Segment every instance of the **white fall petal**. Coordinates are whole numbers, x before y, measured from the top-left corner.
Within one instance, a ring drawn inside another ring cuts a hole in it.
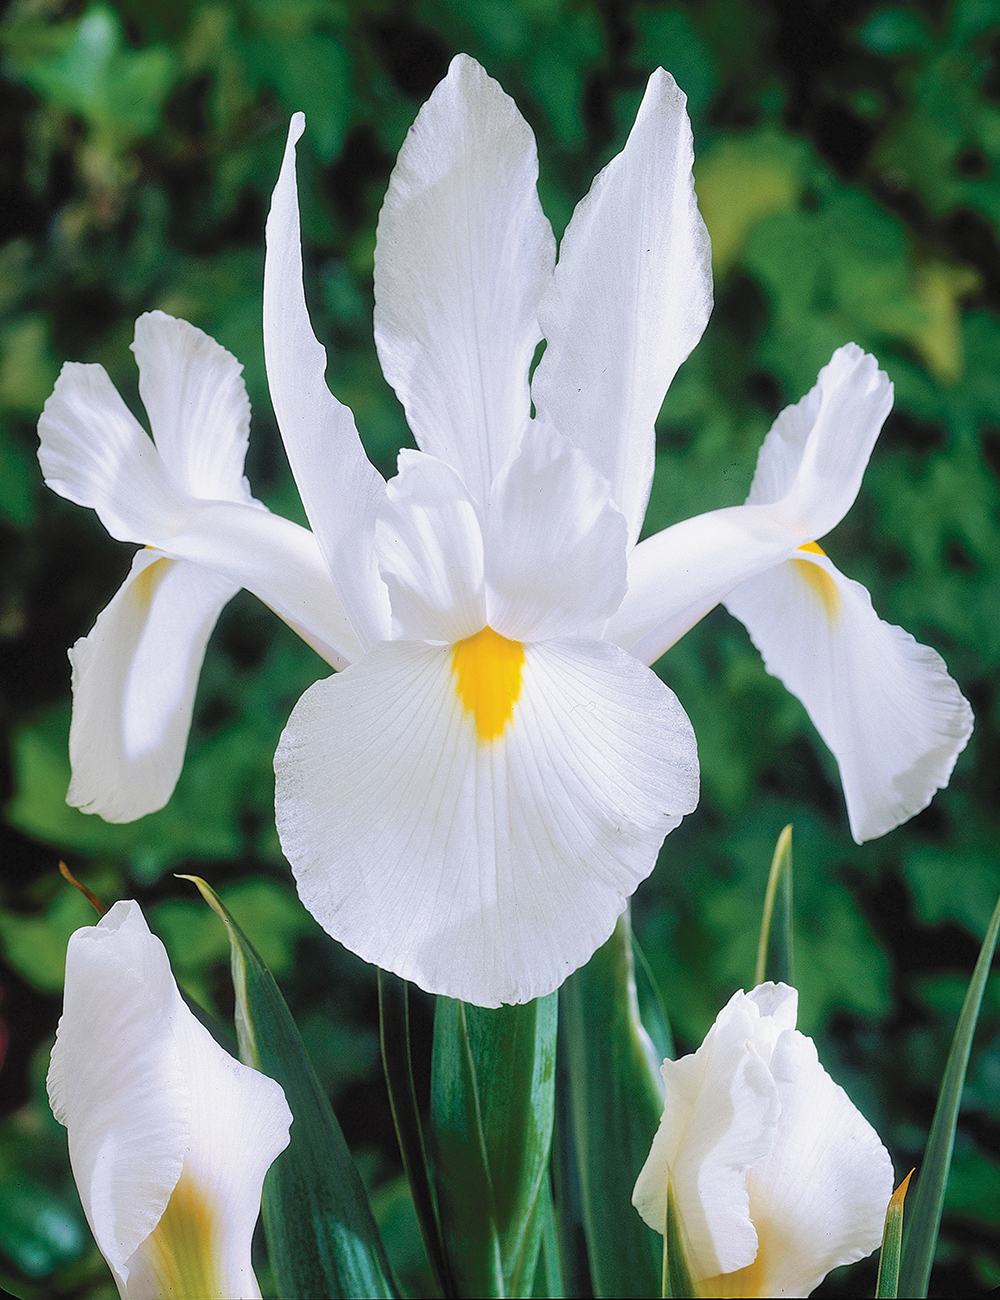
[[[726,608],[745,624],[770,673],[779,678],[803,702],[817,730],[838,761],[852,835],[858,844],[881,835],[925,808],[936,791],[947,784],[957,757],[972,731],[972,711],[937,653],[902,629],[878,619],[866,588],[840,574],[826,556],[804,549],[777,567],[737,587],[725,600]]]
[[[947,780],[972,730],[972,712],[937,653],[876,617],[866,589],[839,574],[816,542],[842,519],[856,498],[867,461],[892,402],[892,386],[872,357],[853,344],[838,349],[807,396],[781,413],[762,446],[747,503],[685,520],[640,543],[629,556],[629,592],[609,624],[607,635],[646,662],[652,663],[719,601],[746,626],[771,672],[796,694],[839,763],[851,831],[858,843],[883,834],[923,809]]]
[[[118,902],[96,926],[76,930],[68,947],[64,1006],[47,1078],[54,1116],[67,1127],[72,1168],[88,1221],[125,1300],[149,1300],[182,1295],[208,1300],[251,1300],[261,1296],[251,1266],[250,1250],[266,1171],[287,1144],[291,1117],[280,1085],[230,1057],[187,1008],[173,979],[162,943],[150,933],[137,903]]]
[[[69,743],[72,777],[66,801],[86,812],[98,812],[109,822],[127,822],[163,806],[170,797],[182,767],[200,669],[208,639],[222,608],[238,590],[231,582],[202,566],[173,559],[146,547],[136,553],[128,578],[98,619],[89,635],[77,641],[69,653],[73,674],[73,708]]]
[[[819,1063],[813,1041],[796,1030],[797,992],[782,984],[763,984],[748,994],[737,992],[720,1014],[697,1053],[662,1065],[665,1092],[664,1112],[648,1158],[636,1184],[632,1201],[650,1227],[663,1234],[668,1183],[674,1198],[687,1264],[700,1297],[808,1296],[833,1268],[862,1259],[878,1246],[893,1184],[892,1163],[877,1134]]]
[[[484,1006],[525,1002],[556,987],[607,939],[629,895],[652,869],[663,838],[697,802],[697,761],[691,726],[672,693],[632,657],[605,642],[567,639],[525,645],[512,715],[499,736],[483,739],[483,711],[474,714],[459,697],[453,648],[412,641],[386,642],[346,671],[310,687],[294,709],[276,755],[278,831],[305,906],[351,951],[424,987]]]
[[[253,590],[335,666],[343,666],[358,649],[311,533],[270,513],[253,499],[243,473],[250,414],[239,362],[195,326],[154,311],[137,319],[134,347],[140,374],[140,392],[150,418],[153,439],[139,426],[100,365],[66,364],[41,416],[39,459],[48,485],[71,501],[94,508],[113,537],[143,544],[126,581],[91,630],[72,650],[74,705],[70,745],[72,773],[68,802],[113,821],[128,821],[162,807],[170,797],[181,768],[205,646],[224,603],[243,585]]]

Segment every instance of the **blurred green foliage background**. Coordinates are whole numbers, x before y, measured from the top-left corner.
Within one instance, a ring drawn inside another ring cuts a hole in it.
[[[82,1219],[59,1130],[41,1097],[69,933],[94,915],[54,870],[60,855],[103,897],[138,896],[189,994],[224,1020],[232,1008],[223,927],[173,872],[193,868],[212,881],[280,979],[370,1187],[397,1263],[418,1295],[425,1284],[380,1076],[373,972],[323,935],[298,903],[273,830],[271,756],[292,703],[326,665],[245,593],[227,608],[209,651],[187,763],[175,797],[161,813],[117,827],[67,808],[68,646],[87,631],[128,570],[129,549],[110,540],[94,516],[44,490],[34,456],[34,425],[63,359],[99,361],[140,412],[130,341],[135,316],[152,307],[187,317],[242,360],[255,412],[248,475],[271,508],[302,518],[267,400],[260,327],[263,225],[290,112],[303,108],[309,125],[300,160],[308,296],[335,394],[353,407],[370,455],[388,475],[409,432],[378,367],[371,337],[373,229],[394,156],[416,111],[459,50],[474,54],[514,97],[539,136],[542,202],[559,234],[594,174],[624,142],[649,72],[662,63],[688,93],[696,137],[698,194],[713,240],[718,305],[704,340],[678,376],[661,414],[649,531],[695,512],[742,501],[769,421],[810,387],[834,348],[852,339],[876,354],[896,384],[897,400],[854,509],[825,545],[837,565],[870,587],[878,611],[943,653],[977,713],[977,730],[948,790],[907,826],[859,849],[849,838],[835,767],[797,702],[766,674],[743,629],[718,609],[658,665],[696,725],[704,775],[701,807],[666,842],[657,870],[634,899],[635,923],[683,1049],[693,1049],[732,989],[752,981],[756,931],[772,845],[785,821],[795,823],[797,956],[803,1028],[819,1038],[821,1058],[887,1140],[900,1177],[919,1160],[960,999],[1000,884],[1000,753],[996,686],[1000,649],[1000,8],[995,0],[886,4],[865,0],[328,0],[11,0],[0,23],[0,666],[4,818],[0,880],[0,1283],[19,1296],[112,1298],[115,1291]],[[932,1294],[981,1293],[1000,1282],[1000,979],[993,978],[974,1050]],[[418,1026],[426,1046],[430,1009],[421,1003]]]

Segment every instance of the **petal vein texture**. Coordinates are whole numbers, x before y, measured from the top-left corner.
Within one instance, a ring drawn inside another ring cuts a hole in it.
[[[528,370],[540,335],[536,310],[554,263],[554,240],[536,194],[537,158],[533,134],[512,101],[472,58],[459,54],[421,111],[402,146],[379,219],[375,259],[375,337],[384,374],[398,394],[419,447],[452,465],[480,505],[486,502],[492,480],[514,452],[529,414]]]
[[[487,1006],[527,1001],[553,990],[608,937],[629,895],[652,868],[662,839],[697,802],[697,758],[691,726],[672,693],[635,659],[605,642],[556,640],[525,646],[520,691],[502,735],[485,745],[457,689],[451,647],[414,642],[387,642],[339,675],[318,683],[303,695],[289,721],[275,758],[277,823],[303,901],[328,932],[364,958],[433,991]]]
[[[532,396],[538,412],[581,448],[611,484],[613,500],[626,518],[631,543],[638,537],[653,474],[655,420],[674,373],[702,335],[711,310],[712,295],[709,239],[696,205],[692,181],[693,145],[685,98],[670,75],[660,69],[652,74],[625,149],[601,172],[574,213],[562,242],[554,278],[538,312],[547,346],[532,382]]]
[[[816,728],[838,761],[852,834],[858,843],[881,835],[925,808],[937,790],[947,784],[957,757],[971,735],[972,711],[935,650],[918,644],[910,634],[877,618],[865,587],[843,576],[825,555],[807,552],[739,586],[726,598],[726,608],[745,624],[771,675],[777,676],[804,704]],[[821,586],[809,574],[821,574]]]

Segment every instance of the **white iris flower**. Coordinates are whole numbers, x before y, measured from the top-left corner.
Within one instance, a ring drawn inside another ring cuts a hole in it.
[[[686,1261],[699,1297],[776,1297],[809,1295],[833,1268],[862,1259],[878,1247],[894,1180],[891,1160],[877,1133],[819,1063],[814,1042],[796,1029],[797,991],[783,984],[764,983],[748,994],[738,991],[723,1010],[696,1053],[663,1064],[665,1110],[647,1160],[636,1183],[632,1201],[650,1227],[663,1234],[668,1181],[673,1197]]]
[[[70,939],[67,956],[64,1004],[48,1075],[49,1096],[55,1117],[67,1127],[72,1168],[87,1219],[124,1300],[187,1296],[207,1300],[253,1300],[261,1295],[251,1267],[251,1241],[259,1213],[264,1174],[286,1145],[292,1117],[278,1083],[231,1058],[201,1025],[179,995],[162,943],[150,933],[137,902],[116,902],[98,925],[77,930]]]
[[[342,672],[310,688],[293,713],[276,756],[278,828],[304,902],[328,931],[360,955],[429,989],[485,1005],[524,1001],[552,990],[608,937],[628,897],[651,870],[663,838],[697,802],[697,760],[691,726],[673,694],[646,667],[722,598],[748,623],[771,667],[801,695],[841,763],[855,834],[877,835],[922,808],[947,777],[970,728],[968,709],[936,655],[884,625],[814,545],[849,509],[892,396],[888,380],[857,347],[841,348],[808,398],[780,416],[764,447],[749,503],[686,521],[637,546],[654,464],[654,422],[670,380],[705,328],[711,305],[709,245],[691,187],[692,144],[684,97],[666,72],[653,73],[625,148],[598,177],[569,224],[559,254],[537,198],[535,139],[513,103],[473,60],[460,55],[420,113],[399,155],[379,222],[375,264],[375,335],[384,372],[400,397],[420,450],[401,453],[398,476],[386,484],[366,458],[350,412],[330,394],[303,292],[294,151],[304,120],[294,117],[268,223],[264,294],[264,348],[274,409],[312,530],[299,529],[253,503],[242,477],[247,411],[235,361],[197,330],[157,313],[139,319],[135,347],[156,450],[97,366],[66,366],[40,423],[42,465],[50,487],[97,510],[112,534],[144,543],[129,580],[87,638],[74,647],[73,804],[125,821],[163,804],[177,778],[204,643],[221,605],[237,584],[256,592]],[[528,389],[531,361],[541,338],[546,348]]]

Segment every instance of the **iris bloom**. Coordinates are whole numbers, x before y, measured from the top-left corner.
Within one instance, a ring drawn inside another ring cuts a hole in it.
[[[214,1040],[180,998],[162,943],[150,933],[137,903],[117,902],[98,925],[77,930],[69,940],[64,1003],[48,1077],[49,1098],[56,1118],[68,1128],[70,1160],[88,1222],[124,1298],[151,1300],[174,1295],[216,1300],[261,1296],[251,1266],[251,1240],[259,1212],[263,1179],[274,1158],[286,1147],[291,1116],[279,1084],[233,1059]]]
[[[401,150],[380,217],[375,259],[375,343],[421,450],[401,452],[398,475],[386,484],[366,458],[350,412],[330,394],[304,299],[294,166],[302,116],[293,119],[267,226],[263,340],[273,406],[312,530],[299,529],[253,503],[242,477],[246,408],[235,361],[197,330],[157,313],[139,319],[135,347],[155,449],[97,366],[66,366],[40,423],[42,468],[55,491],[96,509],[113,535],[144,543],[127,585],[74,652],[73,803],[123,821],[162,804],[177,778],[204,641],[220,605],[237,584],[255,591],[342,672],[310,688],[293,712],[276,757],[278,827],[303,900],[327,931],[360,955],[429,989],[485,1005],[523,1001],[553,989],[608,936],[629,895],[651,870],[663,838],[697,802],[697,761],[691,728],[675,697],[647,667],[711,607],[727,597],[777,671],[801,696],[840,760],[855,834],[878,835],[924,806],[947,777],[969,730],[968,709],[937,656],[883,623],[814,545],[849,509],[892,396],[887,379],[857,347],[840,349],[810,395],[779,418],[764,447],[749,503],[691,519],[637,545],[654,463],[654,422],[670,380],[703,331],[711,306],[709,245],[691,187],[692,141],[683,96],[665,71],[653,73],[625,148],[599,175],[568,226],[559,253],[537,200],[535,140],[513,103],[473,60],[460,55],[420,113]],[[529,386],[530,363],[542,338],[546,347]]]
[[[636,1184],[632,1201],[650,1227],[664,1233],[668,1181],[673,1197],[686,1261],[699,1295],[719,1297],[807,1296],[833,1268],[863,1259],[878,1246],[893,1185],[892,1163],[876,1132],[819,1063],[813,1041],[796,1030],[797,992],[783,984],[767,983],[732,996],[696,1053],[662,1065],[665,1094],[664,1112],[649,1155]]]

